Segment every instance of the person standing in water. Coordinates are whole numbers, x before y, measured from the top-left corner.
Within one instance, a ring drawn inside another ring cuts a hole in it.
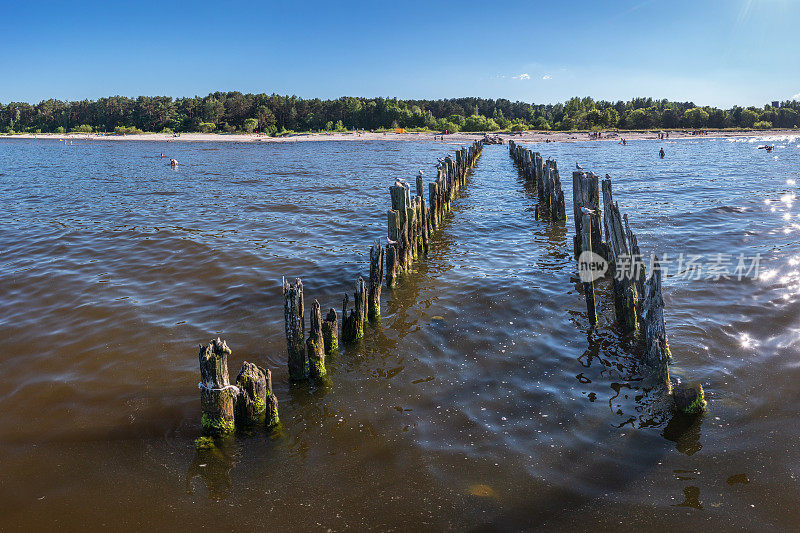
[[[662,160],[665,156],[665,152],[663,148],[663,146],[660,150],[659,155]]]

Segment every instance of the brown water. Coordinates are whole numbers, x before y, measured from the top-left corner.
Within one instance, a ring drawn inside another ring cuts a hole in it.
[[[383,316],[361,343],[329,361],[330,385],[312,390],[287,385],[280,276],[302,276],[307,297],[336,308],[358,274],[366,275],[370,241],[384,236],[389,184],[397,177],[411,177],[455,148],[444,144],[393,142],[258,145],[89,142],[65,146],[54,141],[0,141],[0,323],[4,334],[0,362],[0,530],[66,529],[157,530],[194,529],[391,530],[693,527],[797,530],[800,468],[797,416],[800,406],[798,213],[794,197],[800,166],[797,138],[788,138],[767,156],[754,139],[682,141],[664,144],[668,158],[659,161],[655,142],[530,145],[559,162],[570,204],[570,169],[578,161],[586,169],[615,175],[615,196],[630,217],[644,253],[763,254],[758,281],[665,279],[666,318],[675,375],[701,379],[711,404],[708,415],[692,424],[650,413],[629,347],[619,340],[606,288],[600,291],[603,313],[599,330],[590,333],[570,254],[572,221],[556,226],[533,220],[534,198],[517,175],[505,147],[487,146],[427,260],[398,289],[384,292]],[[246,359],[271,368],[283,424],[281,431],[240,436],[217,454],[196,454],[192,441],[199,433],[197,345],[219,334],[232,347],[231,373]],[[174,172],[157,156],[162,152],[184,163]]]

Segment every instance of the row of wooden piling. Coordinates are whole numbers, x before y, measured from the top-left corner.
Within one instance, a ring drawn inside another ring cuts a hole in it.
[[[705,409],[704,391],[698,382],[673,388],[669,374],[670,355],[664,322],[664,303],[661,286],[662,279],[657,256],[653,262],[653,271],[648,279],[636,236],[631,230],[627,215],[622,215],[618,205],[613,198],[611,178],[607,176],[601,181],[595,174],[579,170],[573,172],[573,212],[575,232],[573,243],[574,254],[583,273],[581,279],[587,307],[587,315],[593,328],[597,323],[597,299],[592,271],[607,265],[605,276],[611,279],[616,319],[624,334],[632,336],[640,341],[642,346],[642,361],[658,387],[671,394],[678,409],[687,414],[697,414]],[[523,178],[536,185],[538,200],[536,215],[551,221],[566,221],[564,198],[555,161],[545,160],[540,154],[509,141],[509,152]]]
[[[541,216],[547,220],[554,221],[566,221],[565,199],[556,162],[548,158],[544,160],[540,153],[532,151],[509,140],[509,152],[526,182],[535,184],[539,202],[535,209],[535,216],[537,220]],[[541,214],[539,206],[543,206]]]
[[[403,274],[410,272],[413,263],[427,252],[432,235],[441,226],[453,200],[464,185],[468,174],[480,155],[483,143],[479,141],[440,161],[435,181],[429,184],[427,202],[424,193],[422,172],[416,179],[416,195],[412,197],[410,185],[399,179],[390,189],[392,209],[388,212],[388,244],[385,249],[378,239],[370,249],[370,265],[368,282],[359,276],[352,296],[353,306],[349,311],[350,295],[345,293],[341,316],[341,334],[336,310],[331,308],[323,318],[320,303],[314,299],[309,315],[309,327],[306,335],[303,283],[299,278],[293,281],[283,280],[285,331],[287,343],[287,361],[290,381],[321,380],[326,376],[325,357],[339,352],[339,337],[344,342],[353,342],[363,337],[367,321],[379,319],[381,307],[381,294],[384,276],[388,287],[394,286]],[[214,446],[213,438],[232,434],[237,428],[274,427],[279,423],[278,402],[272,390],[271,372],[252,363],[244,362],[234,384],[230,383],[227,360],[231,352],[224,340],[218,338],[199,348],[200,380],[203,437],[196,440],[197,448]]]
[[[431,236],[441,225],[452,201],[465,183],[468,171],[474,166],[484,144],[479,141],[440,161],[435,182],[429,183],[429,203],[425,201],[422,172],[416,177],[416,194],[412,200],[409,184],[399,179],[390,189],[392,209],[388,212],[389,240],[386,249],[378,239],[370,249],[370,265],[368,282],[359,275],[353,295],[353,308],[348,311],[350,295],[345,293],[341,317],[341,338],[343,342],[353,342],[363,337],[366,322],[380,317],[382,284],[385,275],[387,286],[393,287],[401,274],[409,272],[414,261],[427,252]],[[277,400],[272,390],[271,371],[244,361],[234,385],[230,383],[226,358],[232,353],[225,342],[218,338],[200,348],[202,437],[195,442],[198,447],[214,446],[212,438],[231,434],[237,427],[250,428],[259,425],[274,427],[279,421]],[[339,318],[335,309],[331,308],[323,319],[320,303],[314,299],[310,312],[308,333],[306,337],[303,285],[299,278],[292,282],[284,278],[282,283],[288,370],[290,381],[320,380],[326,377],[325,357],[339,352]]]
[[[466,182],[467,172],[475,163],[481,152],[483,144],[480,140],[470,146],[456,151],[454,158],[449,155],[438,164],[436,180],[428,184],[428,199],[426,203],[422,172],[416,178],[416,195],[412,197],[410,184],[403,180],[398,180],[390,187],[391,207],[387,214],[388,224],[388,240],[386,258],[386,285],[393,288],[399,275],[409,271],[414,261],[428,250],[430,237],[441,225],[445,216],[450,210],[451,203]]]

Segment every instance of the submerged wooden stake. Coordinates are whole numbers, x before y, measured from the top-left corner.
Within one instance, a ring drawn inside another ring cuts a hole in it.
[[[645,349],[643,357],[646,365],[655,381],[656,385],[664,388],[667,392],[671,391],[668,366],[669,356],[663,313],[664,303],[662,295],[661,271],[657,256],[655,258],[653,269],[645,289],[646,294],[643,306],[644,338]]]
[[[374,320],[380,316],[380,301],[383,278],[384,256],[384,250],[378,238],[370,250],[370,272],[368,292],[368,316],[370,320]]]
[[[322,329],[324,345],[324,350],[326,355],[330,355],[338,351],[338,324],[337,315],[335,309],[331,308],[322,324]]]
[[[597,317],[594,286],[594,282],[590,280],[588,281],[583,281],[584,292],[586,300],[588,317],[591,325],[595,326],[597,322]],[[582,214],[582,224],[583,230],[581,234],[581,250],[592,252],[591,219],[591,215],[585,208]]]
[[[211,341],[207,346],[200,345],[199,358],[201,377],[199,385],[201,391],[202,433],[207,436],[220,436],[232,433],[235,429],[235,422],[234,403],[239,391],[237,387],[230,384],[228,371],[227,358],[231,351],[223,340],[218,338]]]
[[[304,324],[303,289],[302,282],[298,277],[294,284],[288,283],[284,277],[283,281],[285,328],[287,343],[289,376],[292,381],[299,381],[307,378],[309,370],[304,339]]]
[[[306,340],[306,344],[309,367],[309,374],[312,379],[318,379],[322,378],[326,375],[325,360],[325,353],[323,335],[323,329],[321,314],[321,307],[317,300],[314,301],[311,308],[309,336]]]
[[[626,232],[620,215],[619,206],[613,202],[613,197],[611,179],[607,176],[602,182],[602,188],[604,207],[604,222],[607,245],[609,249],[608,257],[610,268],[617,321],[626,333],[635,333],[638,327],[638,319],[639,315],[637,294],[634,277],[635,273],[635,265],[631,264],[631,256]],[[624,267],[631,269],[626,271]]]

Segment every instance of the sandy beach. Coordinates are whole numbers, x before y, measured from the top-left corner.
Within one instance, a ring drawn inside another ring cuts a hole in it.
[[[182,133],[178,135],[174,134],[151,133],[118,135],[73,133],[69,134],[30,134],[0,135],[0,139],[75,140],[104,141],[149,141],[172,142],[238,142],[261,143],[310,142],[321,141],[370,141],[381,140],[442,142],[457,144],[468,143],[483,137],[483,133],[455,133],[442,136],[429,132],[420,133],[370,132],[344,132],[342,133],[315,133],[293,134],[276,137],[258,134]],[[491,133],[492,137],[499,136],[504,142],[511,139],[517,142],[569,142],[594,141],[611,141],[653,139],[659,139],[659,131],[614,131],[602,132],[600,138],[593,138],[588,132],[552,132],[537,131],[518,134],[506,133]],[[774,129],[768,130],[710,131],[701,137],[709,138],[749,137],[753,136],[766,137],[779,137],[789,135],[800,135],[800,131],[791,129]],[[669,139],[699,137],[690,131],[669,130]]]

